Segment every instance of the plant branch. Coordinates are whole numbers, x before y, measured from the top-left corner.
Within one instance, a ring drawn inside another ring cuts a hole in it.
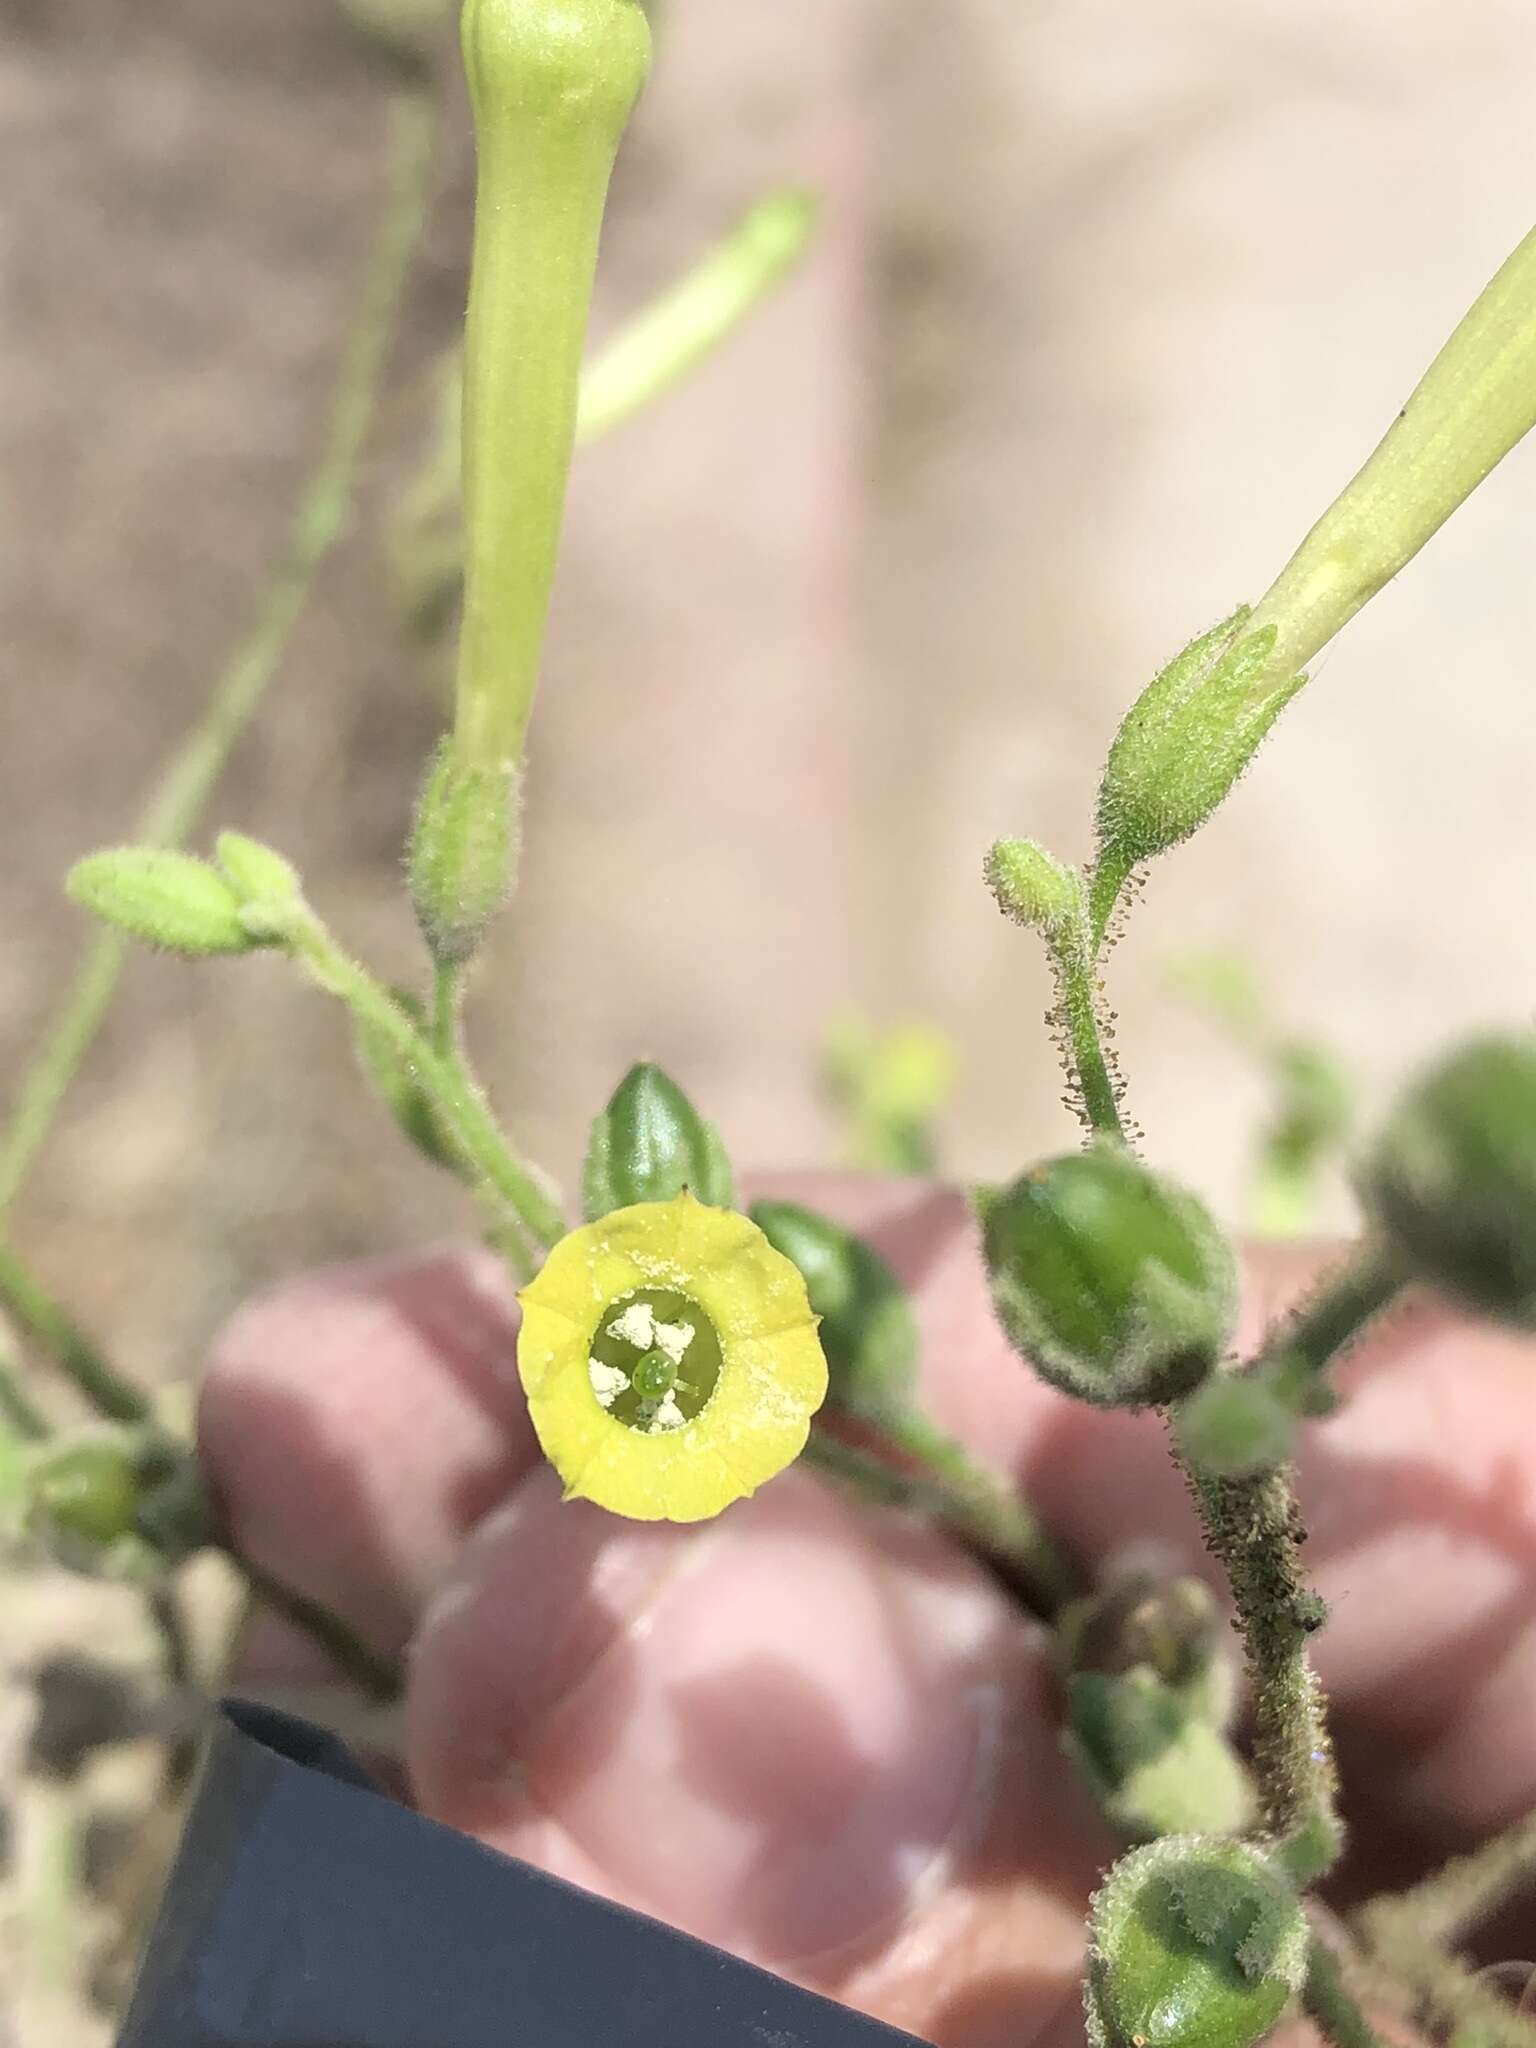
[[[1127,1134],[1120,1115],[1119,1090],[1104,1042],[1096,961],[1091,951],[1076,943],[1051,951],[1058,992],[1057,1018],[1075,1086],[1076,1106],[1090,1132],[1125,1140]]]
[[[1348,1988],[1337,1954],[1314,1932],[1312,1939],[1302,2003],[1324,2036],[1336,2048],[1383,2048],[1383,2041]]]
[[[282,557],[250,628],[212,687],[202,716],[166,766],[139,817],[132,836],[139,842],[178,848],[196,827],[238,741],[248,728],[277,672],[320,569],[343,532],[361,453],[376,411],[382,375],[404,283],[424,222],[437,123],[436,107],[424,86],[402,92],[393,108],[389,199],[367,266],[355,325],[344,352],[323,450],[302,491]],[[118,983],[130,941],[110,929],[91,938],[22,1078],[0,1149],[0,1231],[10,1215],[53,1128],[65,1098],[100,1030]]]
[[[1368,1244],[1338,1271],[1327,1277],[1294,1314],[1271,1331],[1256,1356],[1238,1370],[1245,1376],[1277,1371],[1297,1393],[1319,1386],[1327,1368],[1356,1343],[1379,1314],[1395,1300],[1407,1284],[1403,1272],[1380,1247]]]
[[[1298,1885],[1310,1884],[1332,1867],[1343,1847],[1343,1829],[1337,1813],[1337,1776],[1322,1690],[1309,1658],[1308,1642],[1326,1617],[1321,1600],[1304,1584],[1298,1549],[1304,1534],[1290,1473],[1283,1469],[1248,1478],[1217,1478],[1187,1466],[1176,1448],[1175,1457],[1185,1471],[1211,1553],[1224,1565],[1232,1589],[1255,1695],[1255,1763],[1276,1854]]]
[[[976,1462],[961,1444],[914,1409],[882,1425],[893,1447],[915,1460],[943,1489],[952,1504],[947,1519],[962,1523],[974,1541],[1000,1559],[1006,1560],[1034,1610],[1048,1621],[1082,1592],[1082,1585],[1025,1500],[999,1476]]]
[[[0,1245],[0,1302],[21,1330],[37,1344],[63,1376],[71,1381],[98,1416],[122,1423],[141,1424],[153,1418],[149,1398],[114,1368],[92,1340],[9,1246]]]
[[[383,985],[344,951],[320,920],[306,909],[285,935],[283,943],[319,986],[343,1002],[359,1024],[377,1033],[404,1063],[430,1101],[445,1131],[470,1170],[509,1208],[536,1247],[547,1250],[566,1232],[565,1220],[556,1201],[535,1171],[512,1150],[478,1083],[459,1054],[440,1054],[431,1038]]]
[[[1489,1982],[1485,1973],[1446,1953],[1434,1943],[1425,1941],[1415,1926],[1378,1911],[1379,1902],[1356,1916],[1370,1968],[1385,1988],[1401,1998],[1407,1992],[1414,2017],[1453,2037],[1464,2033],[1481,2048],[1536,2048],[1536,2016],[1521,2013]]]
[[[1069,1572],[1025,1504],[972,1465],[963,1451],[936,1432],[913,1431],[900,1446],[930,1467],[922,1476],[902,1471],[878,1452],[855,1447],[819,1428],[813,1430],[804,1455],[806,1462],[867,1502],[924,1516],[946,1528],[998,1563],[1035,1614],[1049,1620],[1075,1591]]]
[[[16,1361],[10,1355],[0,1354],[0,1420],[25,1440],[35,1443],[45,1441],[53,1432],[45,1412],[31,1399]]]
[[[1394,1929],[1400,1941],[1415,1941],[1453,1949],[1502,1908],[1528,1895],[1536,1897],[1536,1815],[1535,1811],[1502,1834],[1466,1856],[1450,1861],[1434,1874],[1404,1892],[1381,1896],[1362,1909],[1358,1917],[1361,1927]]]
[[[370,1698],[387,1704],[398,1699],[403,1689],[403,1675],[398,1661],[373,1650],[352,1629],[330,1610],[275,1578],[257,1566],[226,1540],[219,1545],[263,1603],[281,1618],[324,1649],[338,1667]]]

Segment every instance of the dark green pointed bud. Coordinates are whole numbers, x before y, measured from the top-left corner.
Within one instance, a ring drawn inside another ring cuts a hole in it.
[[[256,936],[280,939],[305,908],[301,879],[292,865],[272,848],[243,834],[227,831],[219,835],[215,850],[217,866],[238,900],[245,929]]]
[[[409,880],[413,907],[433,958],[442,965],[461,965],[475,953],[492,918],[504,903],[513,883],[520,842],[520,782],[515,768],[463,765],[450,738],[442,744],[431,767],[418,807],[409,858]]]
[[[1163,1176],[1155,1175],[1118,1144],[1105,1139],[1084,1152],[1046,1162],[987,1200],[983,1224],[984,1249],[997,1313],[1013,1345],[1050,1383],[1079,1398],[1105,1406],[1134,1407],[1169,1401],[1191,1392],[1208,1374],[1230,1341],[1236,1313],[1237,1271],[1232,1250],[1196,1198]]]
[[[393,1038],[367,1017],[353,1015],[354,1047],[363,1075],[411,1145],[432,1163],[455,1171],[460,1158],[443,1128],[434,1104]],[[397,989],[390,992],[419,1028],[426,1027],[425,1007],[410,992]]]
[[[1041,933],[1050,947],[1059,948],[1081,923],[1084,909],[1084,888],[1082,874],[1060,862],[1033,841],[1018,839],[996,842],[987,855],[984,872],[987,885],[1004,914]]]
[[[1206,821],[1242,775],[1265,736],[1306,678],[1271,672],[1277,627],[1246,633],[1247,610],[1242,610],[1193,642],[1146,689],[1126,717],[1112,745],[1100,789],[1097,823],[1103,856],[1112,867],[1127,871],[1189,837]]]
[[[68,876],[66,888],[72,899],[114,928],[153,946],[189,957],[246,954],[263,942],[246,927],[235,890],[210,864],[185,854],[163,849],[134,847],[97,853],[78,862]]]
[[[702,1118],[686,1095],[659,1066],[642,1062],[630,1070],[591,1129],[582,1182],[584,1214],[588,1223],[633,1204],[672,1200],[686,1190],[707,1206],[729,1209],[734,1203],[734,1182],[728,1157],[717,1129]]]
[[[1230,1631],[1210,1591],[1202,1581],[1191,1578],[1166,1579],[1135,1572],[1066,1607],[1056,1621],[1056,1661],[1065,1679],[1077,1673],[1121,1674],[1144,1666],[1188,1706],[1218,1727],[1228,1726],[1236,1696],[1236,1672],[1229,1648]]]
[[[1255,1793],[1247,1770],[1220,1727],[1144,1665],[1118,1673],[1080,1672],[1067,1679],[1064,1744],[1105,1816],[1120,1833],[1135,1841],[1177,1833],[1237,1834],[1257,1817]]]
[[[1172,1836],[1135,1850],[1115,1867],[1092,1904],[1085,2002],[1089,2037],[1095,2048],[1254,2048],[1286,2013],[1305,1983],[1310,1943],[1309,1924],[1291,1887],[1257,1851],[1241,1843],[1185,1834]]]
[[[749,1212],[772,1245],[797,1267],[806,1283],[811,1309],[821,1318],[819,1334],[829,1368],[829,1403],[849,1413],[875,1422],[911,1411],[918,1366],[919,1337],[910,1299],[891,1268],[868,1244],[823,1216],[792,1202],[760,1201]]]
[[[1536,1036],[1515,1034],[1478,1040],[1453,1052],[1408,1089],[1382,1131],[1362,1175],[1362,1198],[1395,1253],[1409,1271],[1476,1312],[1527,1330],[1536,1329]]]

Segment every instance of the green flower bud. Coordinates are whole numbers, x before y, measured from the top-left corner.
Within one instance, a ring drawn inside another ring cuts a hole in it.
[[[1177,1412],[1178,1441],[1187,1460],[1203,1472],[1224,1477],[1246,1476],[1287,1463],[1293,1454],[1302,1403],[1283,1380],[1268,1372],[1246,1373],[1215,1373]]]
[[[584,1218],[591,1224],[615,1211],[642,1203],[670,1201],[686,1190],[707,1207],[728,1208],[734,1204],[733,1177],[727,1153],[717,1130],[702,1118],[682,1090],[657,1066],[644,1062],[631,1068],[592,1127],[583,1172]]]
[[[136,847],[97,853],[75,864],[65,884],[72,899],[113,927],[148,944],[190,957],[242,954],[263,942],[246,927],[235,890],[211,865],[188,855],[164,849]]]
[[[1092,1904],[1085,2000],[1089,2037],[1095,2048],[1253,2048],[1281,2019],[1304,1985],[1311,1939],[1304,1912],[1289,1885],[1257,1851],[1242,1844],[1186,1834],[1170,1836],[1132,1852],[1115,1867]]]
[[[1049,1161],[986,1200],[983,1218],[984,1249],[998,1315],[1014,1347],[1052,1384],[1084,1400],[1107,1406],[1134,1407],[1166,1402],[1192,1391],[1209,1373],[1230,1340],[1236,1313],[1237,1271],[1231,1248],[1194,1196],[1143,1166],[1117,1143],[1099,1140],[1085,1152]]]
[[[212,1521],[200,1475],[189,1451],[156,1431],[101,1430],[40,1448],[28,1460],[26,1527],[62,1566],[87,1575],[140,1580],[157,1575],[205,1544]]]
[[[57,1561],[72,1570],[93,1573],[111,1569],[114,1556],[137,1539],[137,1516],[144,1493],[142,1438],[130,1432],[103,1432],[39,1452],[32,1464],[28,1492],[27,1527]]]
[[[984,872],[987,885],[1004,914],[1031,928],[1039,930],[1049,945],[1060,946],[1081,922],[1084,908],[1084,888],[1081,873],[1060,862],[1033,841],[1017,839],[996,842],[987,855]]]
[[[304,908],[303,886],[295,867],[273,849],[243,834],[227,831],[219,836],[215,849],[217,865],[238,900],[245,928],[255,936],[279,939]]]
[[[805,1280],[812,1310],[821,1318],[819,1332],[830,1374],[829,1403],[873,1422],[910,1411],[918,1368],[919,1338],[909,1296],[885,1261],[857,1236],[809,1209],[788,1202],[762,1201],[752,1205],[751,1217],[775,1248],[793,1262]]]
[[[1277,628],[1245,633],[1247,610],[1240,611],[1191,644],[1145,690],[1125,718],[1112,745],[1098,796],[1098,829],[1107,864],[1125,872],[1191,836],[1215,810],[1247,768],[1263,739],[1306,678],[1293,675],[1278,679],[1268,670]]]
[[[1234,1834],[1251,1825],[1258,1809],[1247,1770],[1219,1726],[1144,1665],[1119,1673],[1079,1672],[1067,1680],[1065,1746],[1107,1819],[1121,1834],[1138,1841],[1181,1832]]]
[[[520,834],[520,787],[515,768],[464,766],[450,738],[439,747],[419,801],[409,858],[409,885],[417,918],[435,961],[445,965],[461,964],[475,953],[488,925],[510,892],[518,855]]]
[[[1382,1131],[1362,1177],[1362,1197],[1393,1251],[1411,1272],[1474,1311],[1524,1329],[1536,1329],[1536,1036],[1485,1038],[1453,1052],[1407,1091]]]

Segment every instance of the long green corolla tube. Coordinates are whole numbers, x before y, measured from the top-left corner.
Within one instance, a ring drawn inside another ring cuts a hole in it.
[[[650,30],[639,0],[467,0],[463,18],[463,49],[477,136],[478,176],[472,277],[466,336],[464,410],[465,593],[453,751],[460,769],[506,771],[520,762],[539,669],[575,434],[581,367],[603,214],[615,153],[650,67]]]
[[[1293,677],[1418,551],[1536,422],[1536,234],[1535,230],[1521,242],[1455,329],[1372,456],[1310,533],[1242,628],[1246,637],[1273,625],[1278,631],[1265,675]]]

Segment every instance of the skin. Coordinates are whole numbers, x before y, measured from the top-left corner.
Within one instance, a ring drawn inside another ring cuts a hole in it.
[[[1082,2040],[1077,1994],[1084,1902],[1116,1848],[1060,1760],[1043,1635],[968,1558],[927,1532],[860,1510],[794,1471],[700,1530],[637,1527],[561,1499],[533,1441],[512,1364],[517,1313],[505,1275],[487,1253],[447,1250],[319,1274],[248,1303],[217,1339],[201,1402],[202,1442],[240,1541],[267,1569],[340,1610],[376,1647],[410,1656],[402,1751],[412,1797],[434,1816],[951,2048],[1050,2048]],[[1313,1573],[1336,1613],[1316,1648],[1332,1696],[1354,1842],[1341,1893],[1402,1883],[1536,1803],[1536,1348],[1421,1302],[1402,1308],[1346,1365],[1342,1413],[1309,1431],[1300,1475]],[[813,1203],[872,1237],[914,1292],[925,1335],[925,1401],[937,1418],[1022,1484],[1073,1554],[1093,1570],[1138,1563],[1209,1572],[1156,1420],[1079,1408],[1033,1380],[996,1334],[961,1197],[919,1182],[807,1177],[759,1181],[751,1192]],[[1250,1261],[1244,1321],[1248,1339],[1329,1263],[1325,1250],[1283,1250]],[[300,1669],[298,1652],[268,1640],[264,1668]]]

